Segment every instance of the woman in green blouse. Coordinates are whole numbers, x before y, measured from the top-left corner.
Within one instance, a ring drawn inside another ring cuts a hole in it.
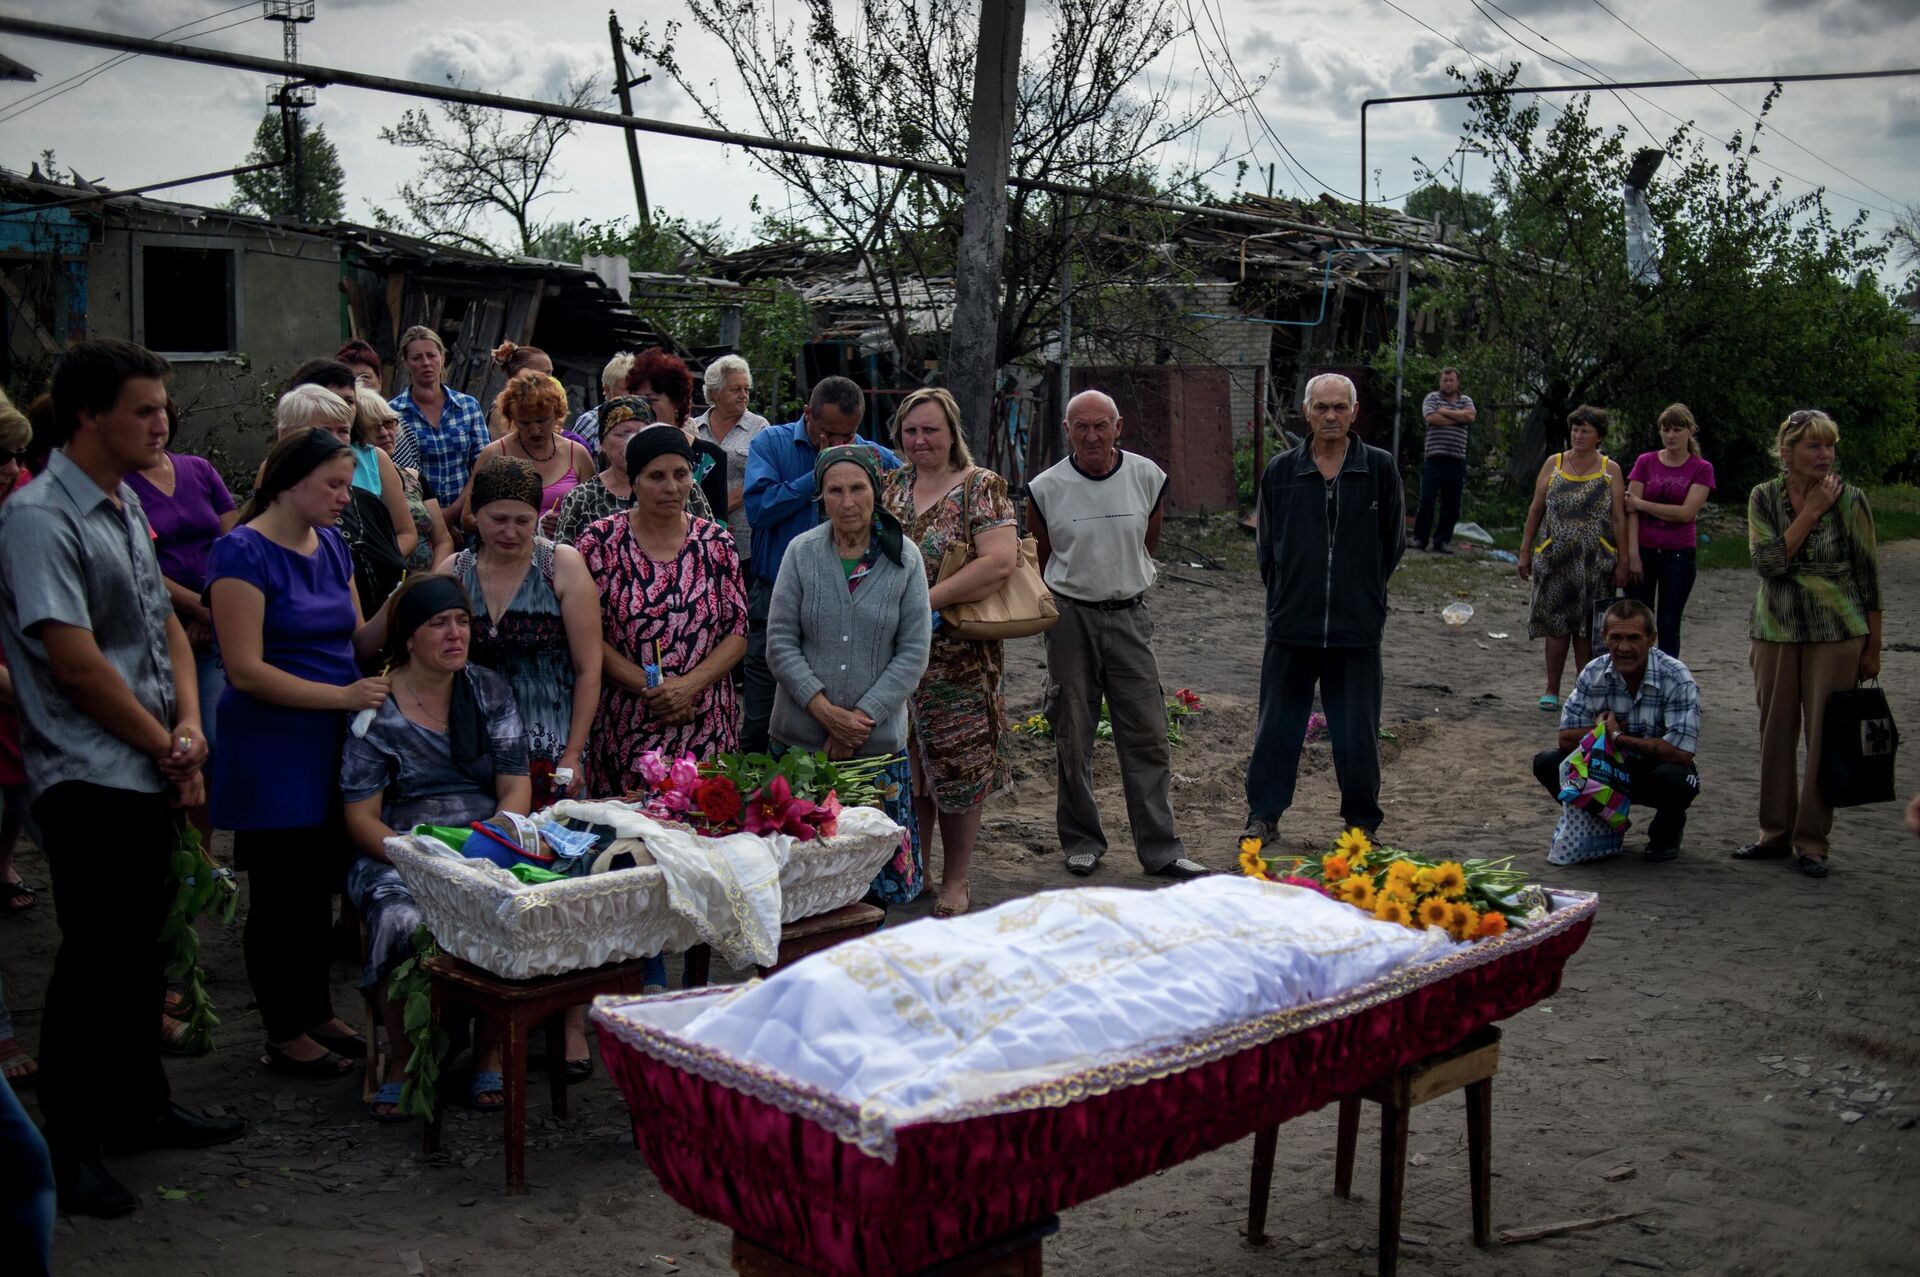
[[[1879,675],[1882,617],[1874,524],[1864,493],[1834,474],[1839,427],[1824,411],[1802,410],[1792,413],[1780,426],[1776,443],[1784,475],[1753,488],[1749,501],[1749,541],[1753,564],[1761,579],[1752,614],[1750,660],[1761,724],[1761,762],[1758,840],[1732,853],[1739,860],[1782,859],[1792,855],[1801,873],[1824,878],[1833,811],[1820,792],[1818,778],[1825,704],[1832,693]],[[1805,774],[1796,774],[1797,746],[1804,729],[1806,744]]]

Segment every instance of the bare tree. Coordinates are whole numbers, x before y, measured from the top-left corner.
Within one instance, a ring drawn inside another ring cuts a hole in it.
[[[534,205],[562,191],[553,187],[561,175],[554,162],[558,147],[577,127],[573,121],[555,117],[530,117],[516,127],[502,111],[459,103],[442,103],[439,122],[425,109],[407,109],[396,126],[380,129],[381,141],[421,152],[419,175],[399,187],[400,217],[374,206],[375,224],[489,253],[501,251],[489,235],[488,222],[496,215],[505,215],[518,237],[517,252],[530,253],[540,232]],[[558,101],[575,108],[595,105],[600,97],[597,77],[568,81]]]
[[[964,167],[976,44],[975,0],[861,0],[856,14],[837,10],[833,0],[805,0],[800,20],[777,27],[771,7],[724,0],[685,0],[692,24],[733,54],[725,79],[744,88],[762,133]],[[1143,193],[1196,190],[1198,176],[1226,161],[1177,165],[1163,178],[1163,160],[1211,119],[1242,104],[1265,83],[1260,76],[1241,94],[1179,83],[1158,70],[1162,53],[1191,30],[1175,0],[1050,0],[1048,36],[1023,59],[1010,165],[1012,175]],[[1075,332],[1107,345],[1105,323],[1138,308],[1115,299],[1115,283],[1181,274],[1166,253],[1142,254],[1138,244],[1164,241],[1165,215],[1103,202],[1069,199],[1016,186],[1009,197],[1007,250],[996,336],[998,362],[1008,364],[1047,345],[1058,325],[1062,268],[1070,259]],[[812,222],[858,262],[888,323],[902,368],[916,368],[928,352],[911,328],[926,299],[912,282],[952,275],[963,195],[960,183],[804,156],[755,154],[753,158],[790,188]],[[717,83],[675,56],[680,23],[669,23],[655,36],[643,26],[629,42],[634,52],[666,72],[712,124],[726,128]]]
[[[1920,204],[1910,204],[1905,206],[1896,218],[1892,229],[1888,234],[1889,245],[1896,262],[1910,272],[1916,287],[1920,287]]]

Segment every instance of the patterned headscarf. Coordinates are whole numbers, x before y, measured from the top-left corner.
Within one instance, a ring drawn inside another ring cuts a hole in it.
[[[486,505],[499,500],[510,500],[523,502],[538,511],[541,505],[542,487],[538,470],[528,462],[517,458],[498,456],[475,472],[472,480],[471,509],[476,513]]]
[[[882,500],[879,459],[877,451],[869,444],[858,443],[827,448],[819,454],[814,469],[816,493],[822,493],[826,471],[835,464],[850,463],[857,465],[867,474],[874,500],[874,520],[873,535],[881,553],[897,566],[903,563],[902,548],[903,530],[899,520],[886,509]],[[819,497],[817,504],[821,517],[826,518],[824,497]]]

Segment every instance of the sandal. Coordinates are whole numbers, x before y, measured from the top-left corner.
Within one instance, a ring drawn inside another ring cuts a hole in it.
[[[1792,852],[1791,847],[1786,845],[1774,846],[1756,842],[1742,847],[1731,853],[1731,858],[1744,861],[1786,859]]]
[[[1559,708],[1560,702],[1558,696],[1551,694],[1543,694],[1536,702],[1538,708],[1543,711],[1551,711]]]
[[[0,1039],[0,1072],[4,1072],[5,1081],[17,1089],[34,1084],[40,1070],[36,1062],[14,1038]]]
[[[482,1112],[497,1111],[505,1107],[503,1073],[496,1071],[487,1072],[476,1071],[471,1074],[468,1091],[468,1103],[470,1108]],[[502,1098],[483,1102],[482,1095],[497,1094]]]
[[[198,1045],[191,1044],[192,1030],[187,1022],[163,1013],[161,1019],[159,1050],[164,1054],[179,1056],[194,1056],[206,1054],[209,1048],[204,1042]]]
[[[301,1061],[269,1043],[262,1059],[270,1071],[286,1076],[322,1080],[344,1077],[355,1070],[355,1064],[330,1050],[318,1057]]]
[[[968,912],[971,904],[970,889],[970,884],[963,885],[963,903],[956,907],[943,903],[936,903],[931,915],[937,918],[949,918],[959,916]]]
[[[404,1083],[389,1081],[382,1083],[368,1106],[370,1116],[377,1122],[384,1124],[395,1124],[411,1121],[411,1115],[399,1110]],[[381,1113],[380,1106],[391,1106],[391,1111]]]
[[[1813,857],[1801,855],[1797,857],[1796,867],[1803,875],[1816,879],[1821,879],[1827,877],[1830,871],[1823,857]]]
[[[4,909],[10,915],[19,914],[32,907],[35,902],[35,890],[19,879],[13,879],[0,882],[0,892],[4,892]]]
[[[312,1040],[343,1058],[356,1061],[365,1060],[368,1050],[367,1040],[360,1034],[352,1032],[344,1035],[330,1034],[322,1030],[309,1028],[307,1034]]]

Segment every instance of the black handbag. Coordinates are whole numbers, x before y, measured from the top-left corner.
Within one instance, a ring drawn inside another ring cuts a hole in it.
[[[1896,800],[1895,759],[1899,737],[1887,697],[1876,684],[1832,692],[1824,709],[1822,749],[1817,780],[1823,797],[1834,809]]]

